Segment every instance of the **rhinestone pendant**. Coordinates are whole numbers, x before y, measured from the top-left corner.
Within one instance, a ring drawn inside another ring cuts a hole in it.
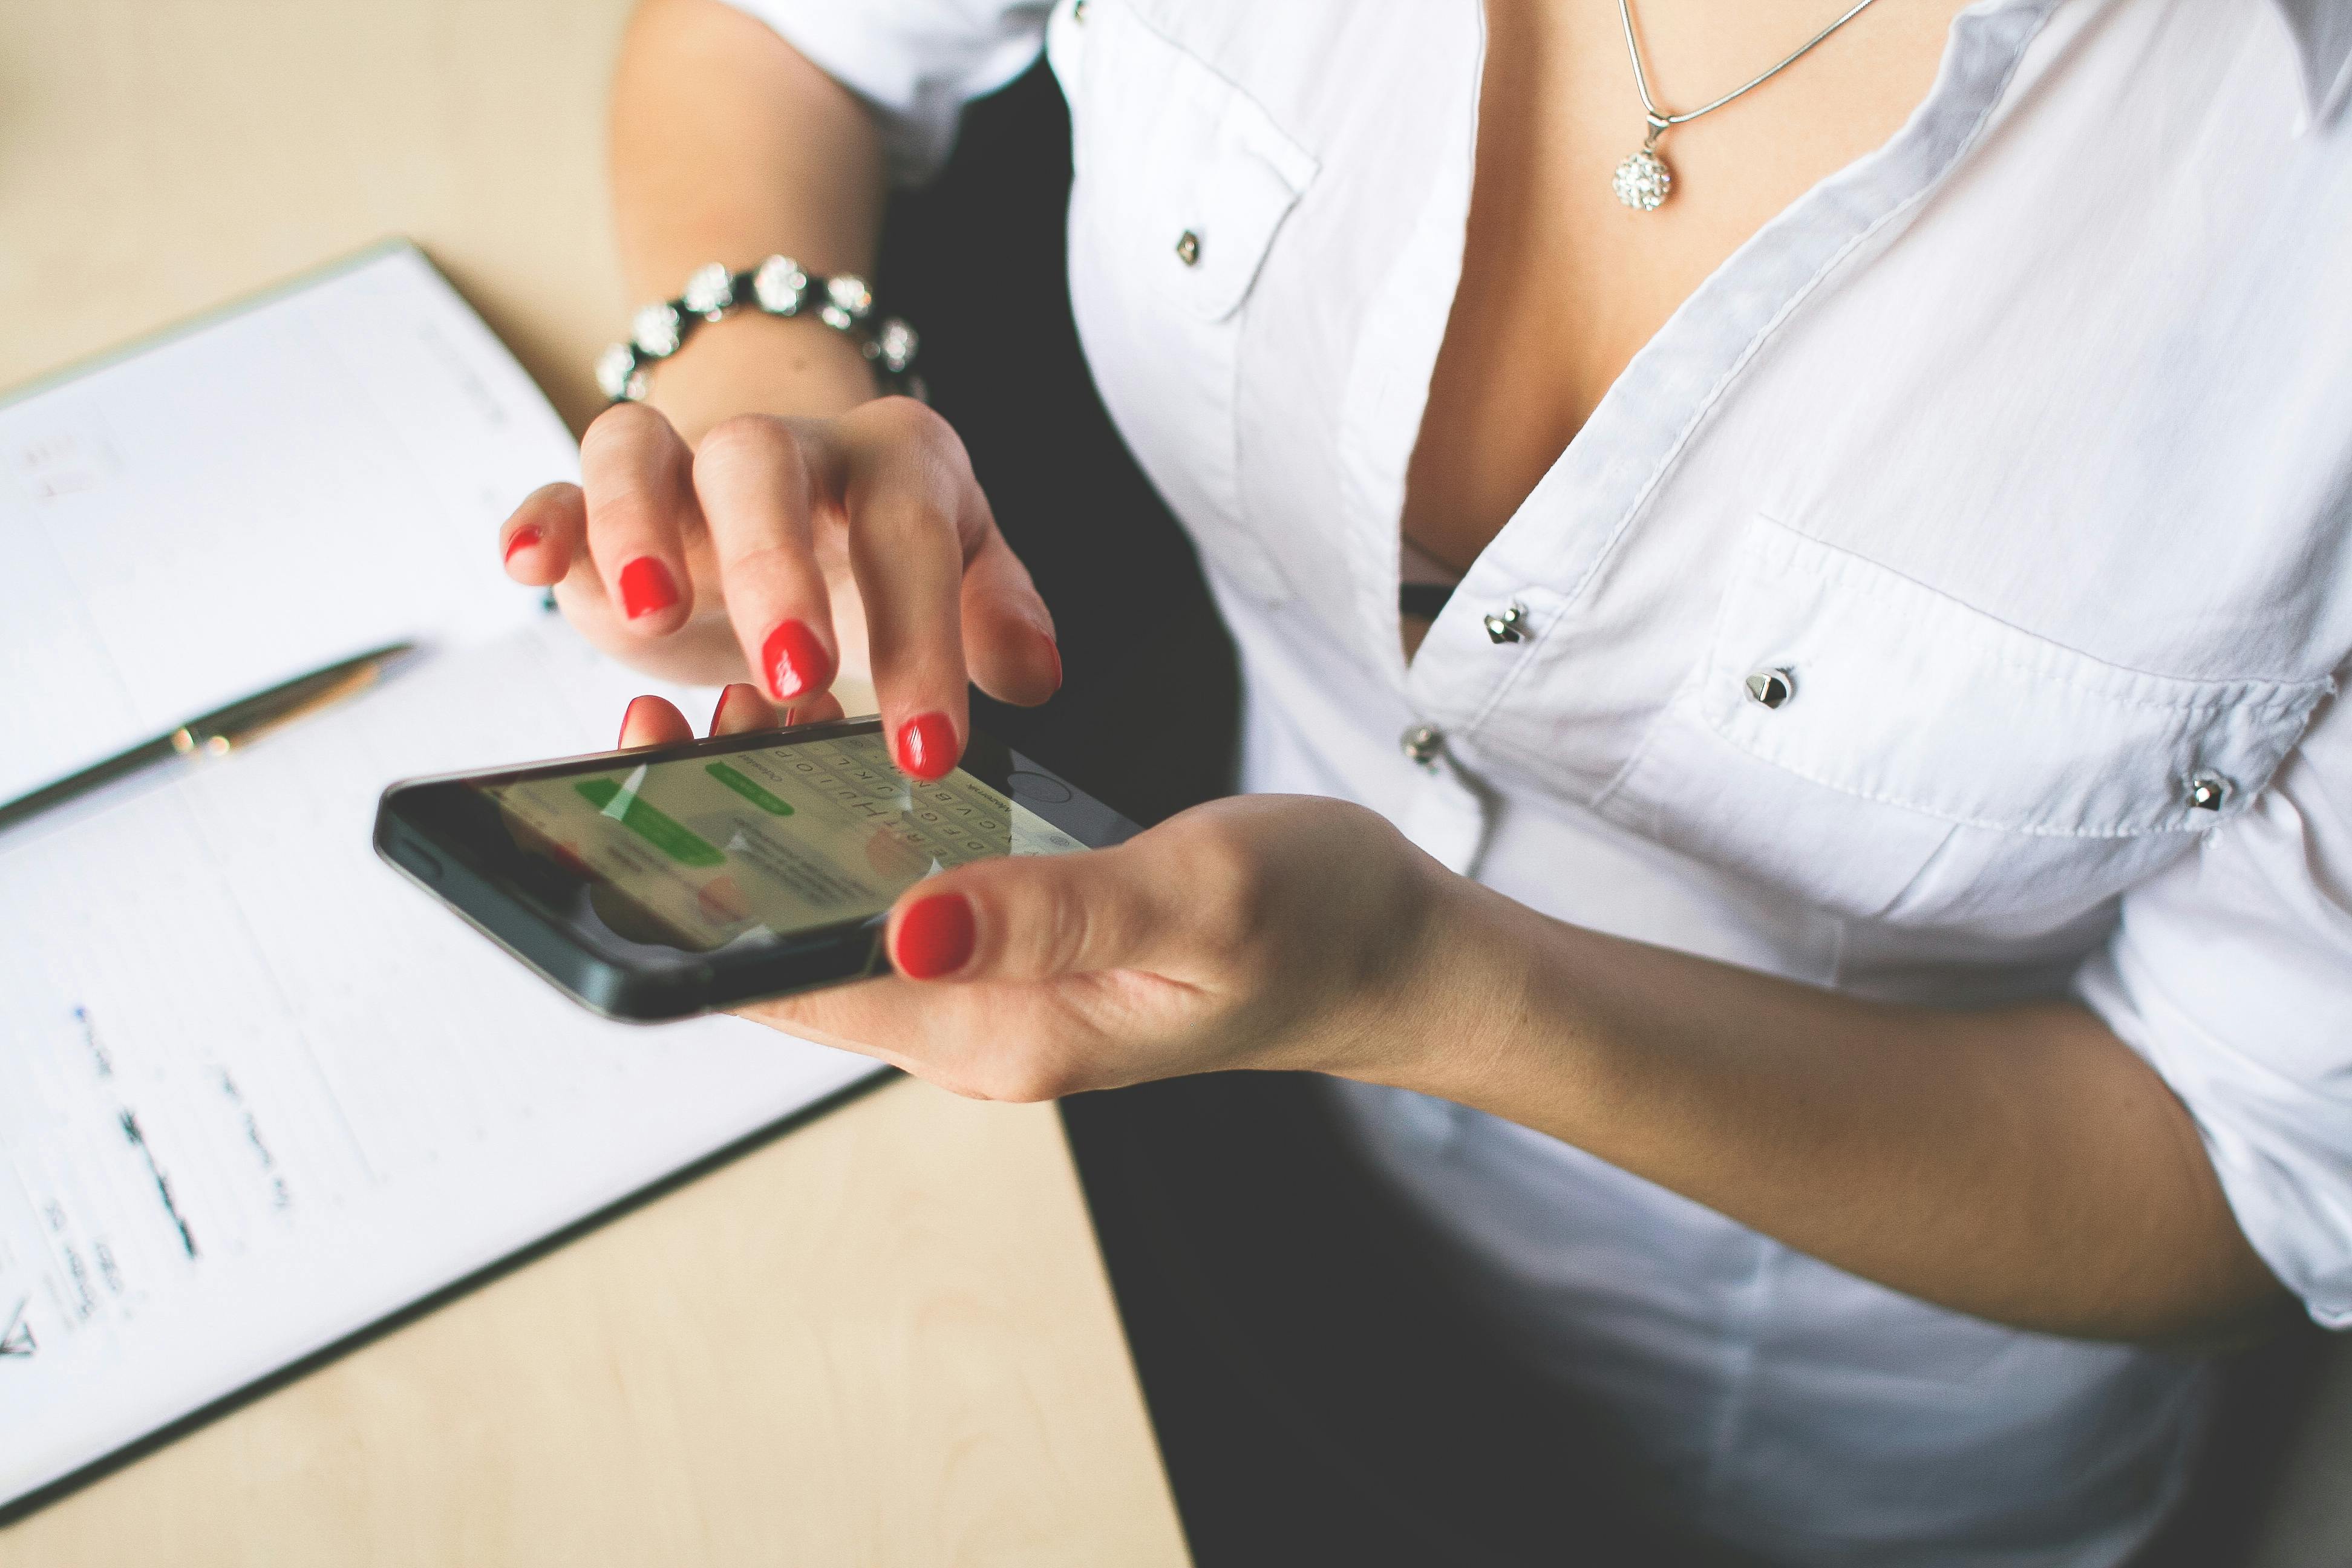
[[[1654,210],[1665,201],[1674,184],[1671,172],[1664,160],[1647,144],[1623,160],[1613,174],[1612,187],[1616,197],[1627,207],[1644,212]]]

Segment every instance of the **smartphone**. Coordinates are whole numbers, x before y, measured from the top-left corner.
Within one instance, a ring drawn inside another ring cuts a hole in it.
[[[890,970],[882,938],[887,910],[903,890],[935,872],[991,856],[1074,853],[1125,841],[1136,825],[1045,768],[976,732],[960,766],[937,783],[914,780],[893,766],[878,719],[841,721],[396,784],[383,794],[373,834],[378,855],[536,973],[600,1016],[641,1022],[671,1019]]]

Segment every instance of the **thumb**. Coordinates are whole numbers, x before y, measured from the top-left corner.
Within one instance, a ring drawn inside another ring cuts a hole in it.
[[[1124,847],[1076,854],[992,859],[929,879],[903,894],[889,921],[887,949],[899,973],[917,980],[1033,982],[1110,969],[1140,966],[1156,952],[1174,921],[1135,857]]]

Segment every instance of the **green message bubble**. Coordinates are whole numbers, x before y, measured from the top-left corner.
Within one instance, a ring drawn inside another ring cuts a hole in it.
[[[723,854],[694,833],[639,798],[632,795],[617,820],[673,859],[687,866],[708,868],[725,864]],[[610,779],[593,778],[576,782],[574,790],[604,814],[620,794],[620,787]]]
[[[723,785],[770,815],[785,817],[793,814],[793,807],[787,802],[775,795],[752,780],[726,763],[715,762],[706,765],[706,772]]]

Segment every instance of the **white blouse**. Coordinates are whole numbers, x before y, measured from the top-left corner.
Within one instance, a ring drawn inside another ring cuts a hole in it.
[[[2252,1244],[2322,1324],[2352,1327],[2352,719],[2331,700],[2352,651],[2352,14],[2339,0],[1984,0],[1957,18],[1931,93],[1890,142],[1813,188],[1729,258],[1641,353],[1464,581],[1409,667],[1400,655],[1397,602],[1403,479],[1457,280],[1471,185],[1484,30],[1475,0],[741,0],[879,110],[903,175],[941,158],[961,104],[1047,52],[1074,108],[1070,287],[1095,377],[1129,444],[1197,542],[1244,658],[1247,785],[1364,801],[1453,867],[1556,917],[1864,995],[1951,1006],[2071,993],[2148,1059],[2188,1105]],[[2180,1485],[2210,1390],[2196,1360],[2000,1329],[1858,1279],[1529,1130],[1400,1091],[1340,1089],[1346,1119],[1406,1202],[1426,1214],[1508,1342],[1634,1447],[1665,1510],[1790,1563],[2116,1563],[2147,1534]]]

